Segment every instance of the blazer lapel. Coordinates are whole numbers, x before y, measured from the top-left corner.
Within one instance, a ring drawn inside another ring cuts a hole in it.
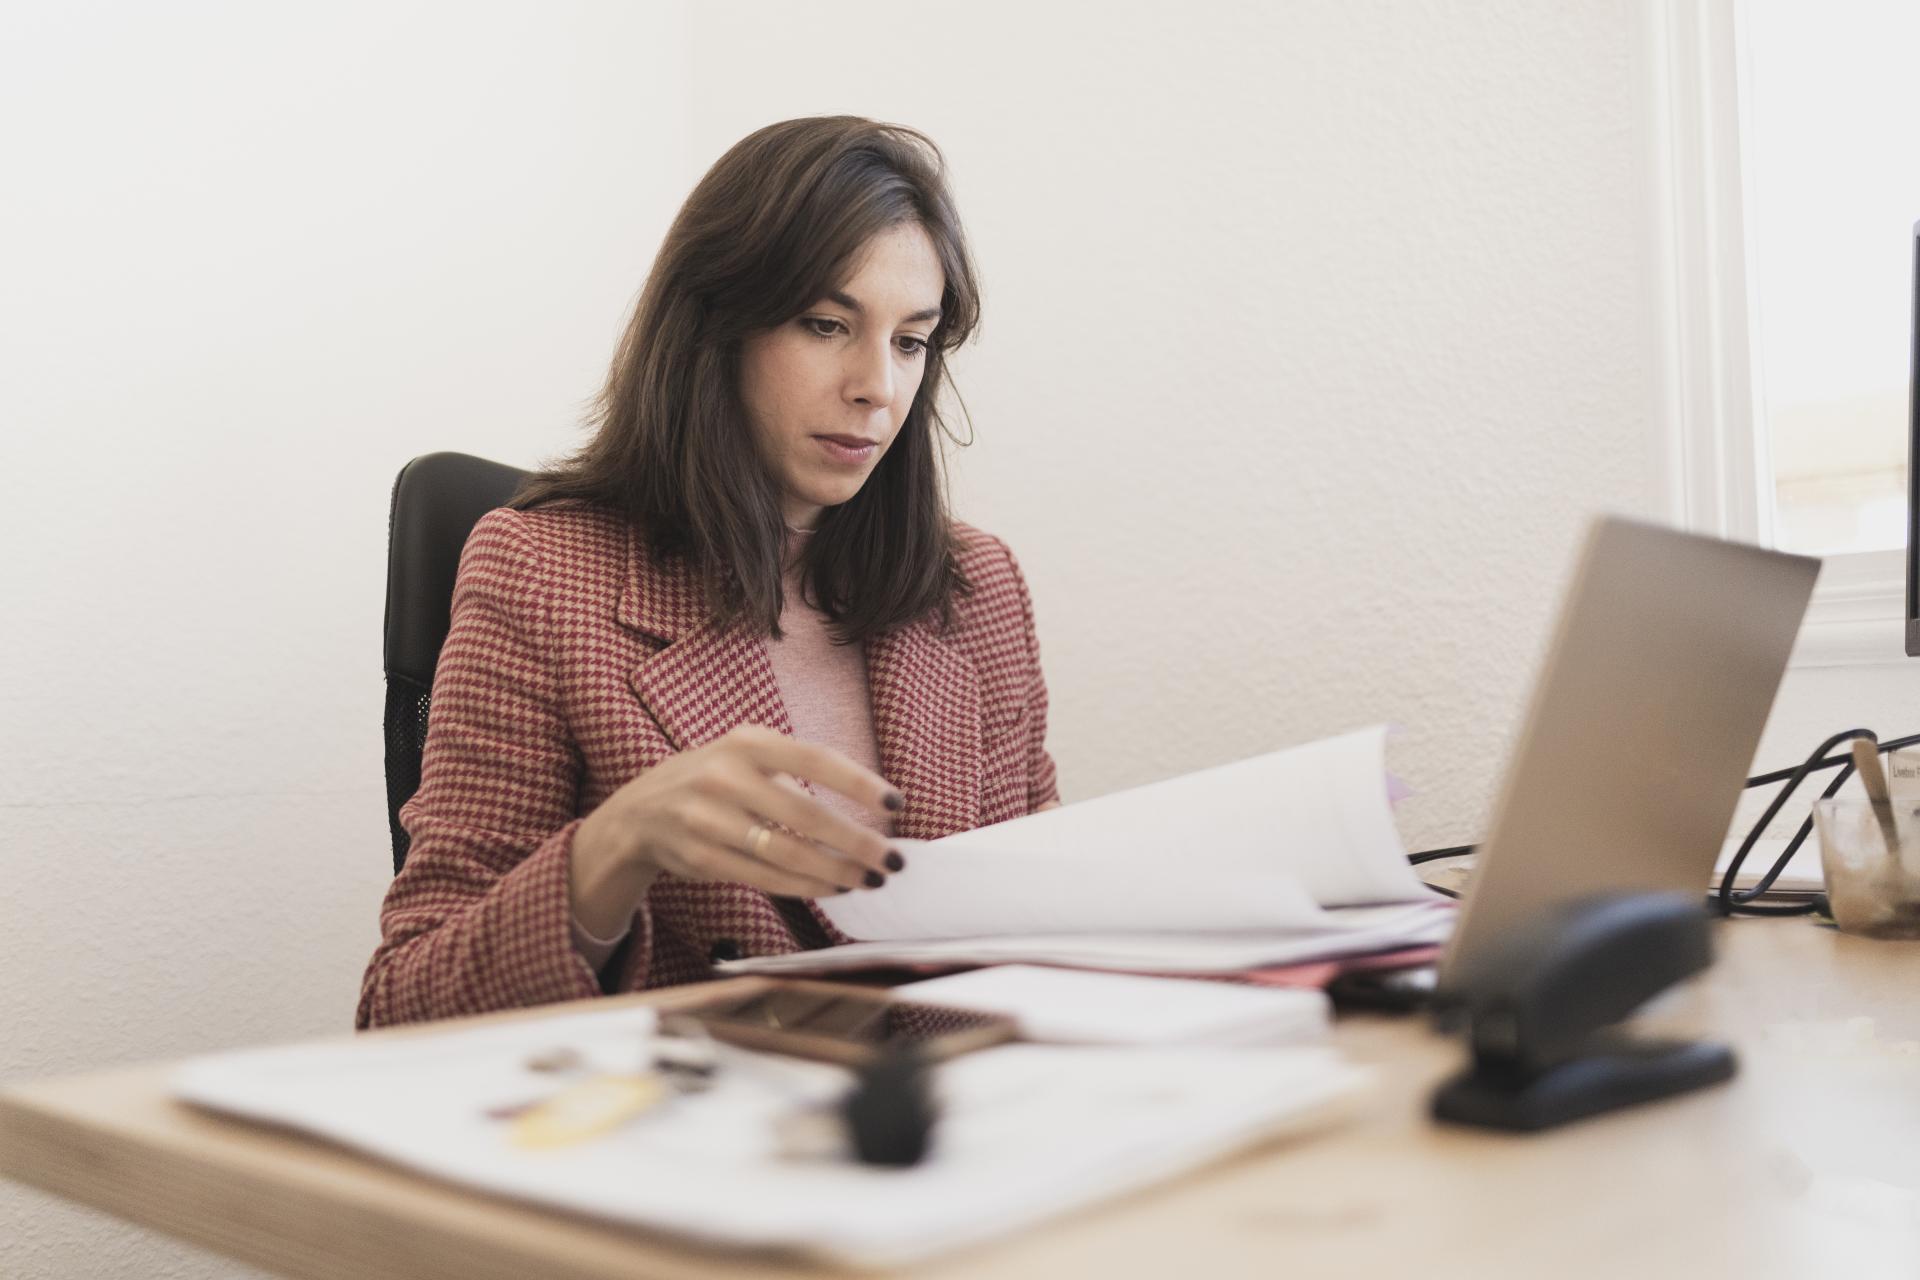
[[[977,674],[971,660],[939,636],[930,622],[917,622],[872,640],[867,647],[874,727],[880,750],[883,775],[905,793],[906,805],[896,822],[899,836],[930,839],[973,828],[978,823],[983,750],[981,709]]]
[[[971,828],[978,823],[983,760],[982,717],[977,673],[970,659],[938,634],[931,621],[910,624],[870,641],[867,647],[871,706],[883,775],[908,797],[895,826],[902,837],[931,839]],[[702,746],[742,723],[759,724],[790,735],[792,728],[763,644],[741,626],[714,627],[699,583],[681,565],[652,560],[636,534],[630,535],[629,572],[616,609],[620,624],[666,643],[641,659],[629,676],[629,684],[678,752]]]
[[[645,656],[629,675],[629,684],[677,751],[689,750],[713,741],[739,725],[752,722],[790,734],[792,729],[763,644],[741,626],[716,627],[711,621],[701,586],[683,566],[653,561],[635,534],[630,535],[629,572],[616,608],[618,622],[664,642],[666,646]]]
[[[721,630],[705,625],[644,660],[630,676],[631,685],[677,751],[686,751],[709,743],[741,724],[759,724],[790,735],[791,729],[763,644],[737,627]]]

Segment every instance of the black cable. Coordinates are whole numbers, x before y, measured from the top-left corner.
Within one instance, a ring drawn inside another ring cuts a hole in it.
[[[1812,829],[1812,818],[1805,819],[1778,859],[1752,889],[1738,893],[1728,892],[1734,873],[1789,794],[1809,772],[1839,766],[1841,771],[1822,793],[1823,800],[1832,798],[1854,771],[1851,753],[1827,758],[1824,752],[1841,741],[1862,738],[1876,742],[1876,753],[1883,754],[1920,743],[1920,734],[1880,742],[1871,731],[1860,729],[1833,736],[1797,770],[1782,770],[1748,779],[1746,788],[1787,780],[1789,784],[1752,830],[1733,860],[1719,892],[1710,896],[1710,906],[1727,914],[1734,913],[1771,916],[1808,914],[1826,910],[1824,894],[1807,904],[1790,906],[1758,906],[1751,900],[1766,892],[1786,867]]]
[[[1789,768],[1747,779],[1745,787],[1749,789],[1787,779],[1799,770]],[[1910,736],[1878,743],[1878,751],[1883,754],[1908,746],[1920,744],[1920,735]],[[1851,759],[1850,755],[1832,757],[1818,761],[1814,768],[1824,768],[1846,763]],[[1852,730],[1829,741],[1852,737],[1875,737],[1869,730]]]
[[[1754,845],[1803,780],[1817,770],[1839,766],[1840,771],[1821,796],[1830,799],[1853,774],[1852,755],[1828,757],[1826,753],[1843,742],[1861,739],[1875,742],[1877,751],[1891,750],[1894,744],[1879,744],[1876,735],[1865,729],[1851,729],[1831,736],[1796,769],[1787,774],[1786,783],[1748,833],[1726,869],[1717,892],[1709,896],[1709,905],[1723,915],[1743,914],[1769,916],[1811,915],[1816,909],[1817,903],[1770,906],[1755,905],[1754,900],[1763,895],[1777,879],[1812,830],[1812,816],[1805,819],[1780,856],[1751,889],[1737,892],[1732,888],[1738,872]],[[1749,788],[1775,779],[1777,775],[1763,775],[1748,783]]]
[[[1420,852],[1409,855],[1409,864],[1416,865],[1449,857],[1473,853],[1478,845],[1468,844]]]
[[[1875,742],[1879,755],[1920,743],[1920,733],[1883,742],[1869,729],[1851,729],[1831,736],[1796,768],[1780,770],[1746,779],[1745,790],[1784,781],[1785,785],[1748,832],[1725,871],[1718,889],[1708,894],[1708,905],[1722,915],[1789,916],[1812,914],[1821,908],[1821,900],[1798,904],[1762,905],[1756,902],[1777,881],[1814,827],[1811,815],[1804,821],[1773,864],[1750,889],[1736,891],[1733,887],[1737,874],[1756,843],[1803,780],[1811,773],[1838,766],[1840,771],[1822,793],[1822,799],[1831,799],[1855,772],[1851,754],[1830,756],[1826,755],[1841,743],[1861,738]],[[1477,845],[1469,844],[1412,853],[1408,863],[1414,865],[1475,852]]]

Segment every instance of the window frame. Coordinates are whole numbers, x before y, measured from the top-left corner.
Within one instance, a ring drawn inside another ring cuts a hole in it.
[[[1690,531],[1769,546],[1774,542],[1771,462],[1750,344],[1756,322],[1748,282],[1754,272],[1744,221],[1750,194],[1740,161],[1745,116],[1738,83],[1746,58],[1737,0],[1646,0],[1651,106],[1652,172],[1660,257],[1668,290],[1665,309],[1667,437],[1661,462],[1667,507],[1674,522]],[[1905,663],[1905,552],[1882,550],[1825,556],[1819,581],[1789,664],[1794,668]]]

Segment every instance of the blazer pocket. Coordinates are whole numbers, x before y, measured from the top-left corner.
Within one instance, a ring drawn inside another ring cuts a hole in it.
[[[984,757],[991,761],[1000,750],[1017,743],[1022,745],[1023,750],[1032,719],[1032,707],[1023,704],[1013,715],[989,721],[983,724],[982,744]]]
[[[1029,702],[1016,702],[981,709],[979,732],[982,747],[989,752],[1012,736],[1027,732],[1027,725],[1033,722],[1033,704]]]
[[[1027,711],[997,730],[994,736],[984,743],[980,779],[981,825],[987,825],[1027,814],[1030,783],[1030,735],[1031,713]]]

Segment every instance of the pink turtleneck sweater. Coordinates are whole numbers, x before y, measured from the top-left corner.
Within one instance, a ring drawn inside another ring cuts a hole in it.
[[[865,647],[860,644],[835,644],[826,616],[803,600],[799,576],[790,570],[784,583],[784,604],[780,622],[782,637],[764,641],[778,688],[796,739],[829,747],[875,773],[881,772],[878,744],[873,726]],[[823,786],[814,793],[821,802],[851,820],[890,833],[890,820]],[[587,933],[576,921],[573,926],[574,945],[596,970],[602,969],[627,932],[606,940]],[[806,535],[796,531],[792,546],[797,549]]]

